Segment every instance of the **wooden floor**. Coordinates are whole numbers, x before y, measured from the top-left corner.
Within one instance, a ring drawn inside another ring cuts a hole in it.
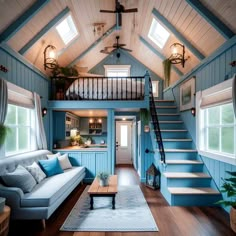
[[[78,186],[73,192],[57,210],[46,223],[46,229],[42,230],[41,225],[39,221],[12,221],[10,224],[10,236],[57,236],[55,235],[64,236],[141,236],[226,236],[235,235],[231,230],[229,224],[229,217],[227,213],[220,208],[212,207],[170,207],[159,191],[155,191],[146,187],[141,183],[141,188],[158,226],[160,232],[60,232],[59,229],[86,186],[86,185]],[[140,184],[136,173],[130,166],[120,166],[116,168],[116,174],[118,174],[118,185],[133,185]]]

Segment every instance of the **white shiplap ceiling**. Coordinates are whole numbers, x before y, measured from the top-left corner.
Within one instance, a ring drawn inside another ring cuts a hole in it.
[[[43,72],[43,51],[47,44],[53,44],[61,53],[59,57],[59,65],[66,66],[73,62],[80,67],[88,67],[88,71],[104,59],[108,55],[100,53],[101,49],[114,43],[116,35],[120,35],[120,42],[126,44],[126,47],[132,49],[131,55],[163,79],[162,59],[139,38],[143,39],[151,46],[165,57],[170,57],[170,45],[176,42],[183,43],[172,32],[165,46],[162,50],[155,45],[147,36],[152,20],[154,16],[152,12],[154,8],[180,33],[205,57],[209,56],[221,46],[227,40],[190,5],[187,0],[120,0],[121,4],[126,8],[138,8],[138,13],[128,13],[122,14],[122,26],[120,30],[116,30],[99,42],[80,59],[75,60],[84,52],[99,39],[100,35],[94,35],[93,30],[93,23],[98,22],[105,22],[104,31],[105,32],[116,24],[115,14],[100,13],[100,9],[115,10],[115,0],[51,0],[6,42],[10,47],[16,51],[21,49],[62,11],[68,7],[75,21],[75,23],[80,35],[72,44],[67,47],[64,46],[54,27],[39,38],[29,49],[23,56]],[[236,31],[236,0],[200,0],[200,2],[231,30],[235,35]],[[0,35],[15,21],[37,1],[27,0],[6,0],[1,2],[0,14],[1,18],[0,23]],[[186,47],[186,55],[190,57],[183,69],[181,65],[176,66],[183,74],[187,73],[202,61],[192,52],[191,48]],[[181,76],[172,69],[171,76],[171,82],[178,80]],[[159,22],[164,26],[163,22]]]

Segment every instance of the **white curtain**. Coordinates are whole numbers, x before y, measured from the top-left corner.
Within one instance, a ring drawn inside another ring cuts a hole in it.
[[[235,117],[236,119],[236,74],[235,74],[233,79],[232,86],[232,94],[233,104]]]
[[[42,118],[42,114],[41,103],[40,96],[36,93],[34,92],[35,109],[36,121],[36,136],[37,148],[40,149],[47,149],[47,144],[45,132],[43,123]]]
[[[2,124],[3,125],[5,121],[7,113],[8,101],[8,92],[7,85],[6,81],[0,78],[0,124]]]

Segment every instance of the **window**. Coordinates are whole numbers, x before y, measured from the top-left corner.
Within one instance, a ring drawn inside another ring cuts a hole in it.
[[[130,67],[132,66],[128,65],[104,65],[105,71],[105,76],[110,77],[129,77],[130,75]]]
[[[121,136],[120,142],[120,146],[123,147],[128,147],[128,126],[126,125],[121,125],[120,128],[120,138]]]
[[[236,121],[234,113],[232,98],[232,80],[228,80],[208,89],[201,91],[197,93],[196,101],[197,109],[197,144],[199,153],[205,156],[222,161],[232,164],[235,164],[236,158]]]
[[[34,150],[36,149],[35,138],[35,133],[33,127],[36,125],[33,123],[34,119],[34,110],[32,109],[27,108],[19,106],[9,104],[8,106],[8,110],[6,119],[5,123],[10,129],[10,131],[7,136],[5,144],[5,148],[6,156],[10,156],[17,153],[21,153]]]
[[[152,81],[152,89],[153,95],[154,97],[158,97],[158,89],[159,81]]]
[[[234,157],[236,156],[235,149],[235,145],[236,141],[234,138],[236,134],[236,122],[234,116],[233,106],[232,103],[216,106],[209,108],[204,111],[205,129],[204,136],[205,134],[204,140],[206,140],[206,150],[212,152],[222,153],[224,155],[228,155]]]
[[[148,36],[156,45],[162,49],[167,41],[170,35],[170,33],[160,24],[159,24],[155,18],[153,18],[151,26],[149,31]]]
[[[74,39],[78,34],[78,32],[74,23],[71,15],[68,15],[61,23],[56,26],[56,29],[59,34],[61,38],[65,44],[66,45]]]

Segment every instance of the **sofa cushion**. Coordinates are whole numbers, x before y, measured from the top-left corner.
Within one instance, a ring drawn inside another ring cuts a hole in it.
[[[68,155],[69,154],[64,154],[60,156],[58,156],[58,159],[61,167],[63,170],[72,168],[72,166],[69,160]]]
[[[60,196],[64,194],[64,192],[68,189],[70,185],[83,175],[85,172],[85,167],[74,167],[72,168],[67,170],[62,174],[56,175],[45,179],[36,186],[35,187],[31,193],[29,193],[25,194],[21,200],[21,206],[24,207],[47,207],[55,203]]]
[[[50,159],[57,157],[59,157],[61,155],[60,152],[55,153],[57,154],[47,154],[47,158]]]
[[[49,177],[54,175],[63,173],[63,171],[57,158],[56,157],[48,160],[39,160],[39,163],[47,177]]]
[[[5,184],[10,187],[16,187],[21,188],[24,193],[32,192],[31,191],[36,184],[36,182],[32,175],[22,166],[20,165],[18,165],[16,169],[12,172],[6,173],[6,174],[1,176]]]
[[[33,176],[37,183],[40,183],[45,177],[46,179],[46,175],[45,174],[36,162],[35,161],[32,165],[24,167],[30,172],[30,174]]]

